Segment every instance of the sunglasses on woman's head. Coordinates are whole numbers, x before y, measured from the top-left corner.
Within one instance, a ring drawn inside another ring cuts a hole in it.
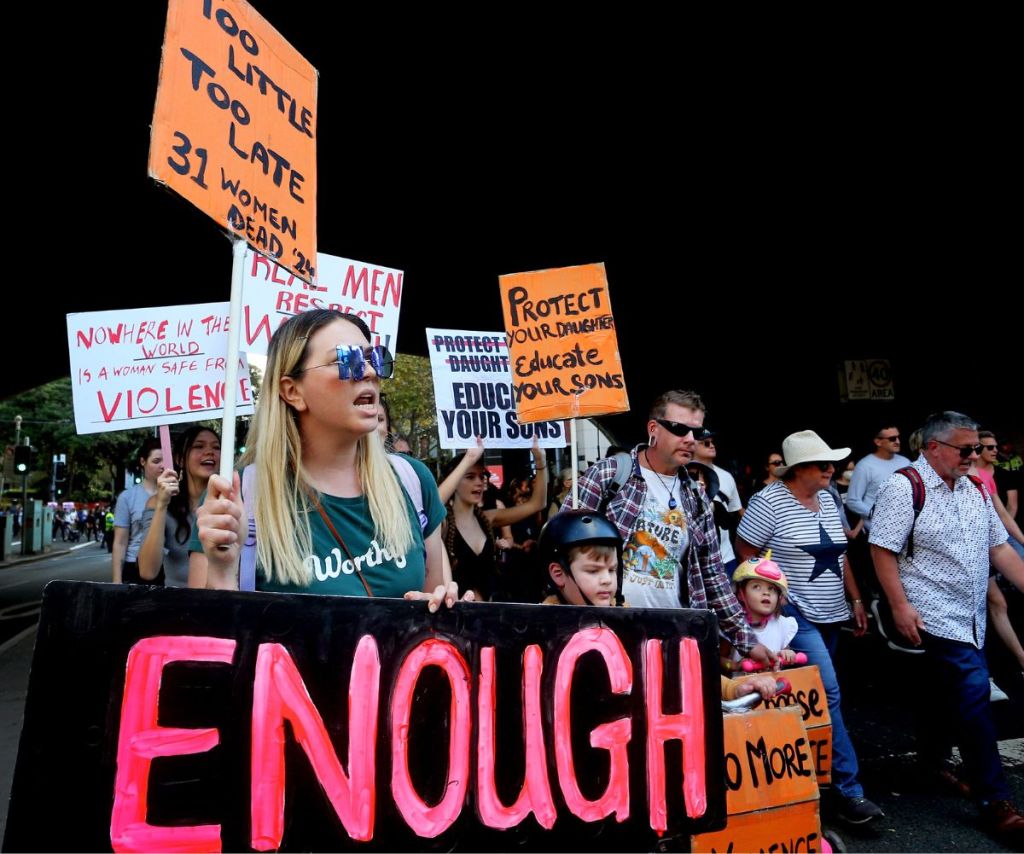
[[[363,348],[356,345],[337,345],[336,349],[337,357],[336,361],[297,370],[291,373],[295,376],[314,368],[337,366],[340,379],[358,381],[364,379],[367,363],[372,366],[377,376],[381,379],[391,378],[394,373],[394,357],[385,346],[379,345]]]

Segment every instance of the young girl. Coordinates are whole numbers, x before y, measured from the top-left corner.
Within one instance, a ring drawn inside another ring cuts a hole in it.
[[[798,630],[796,619],[781,615],[788,591],[788,585],[785,575],[776,563],[771,560],[770,548],[763,558],[753,557],[738,566],[733,577],[738,599],[745,610],[748,623],[760,643],[776,654],[784,665],[792,664],[797,654],[787,647]],[[728,669],[737,669],[736,664],[742,657],[723,640],[723,664]]]

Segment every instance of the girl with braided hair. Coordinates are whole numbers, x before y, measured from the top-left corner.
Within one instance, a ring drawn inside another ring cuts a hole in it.
[[[532,450],[537,472],[530,498],[526,503],[510,507],[484,510],[480,506],[490,475],[481,461],[484,449],[482,441],[478,438],[477,445],[452,460],[446,468],[444,478],[439,487],[440,496],[447,506],[447,516],[443,529],[446,549],[452,569],[452,577],[462,591],[472,590],[479,599],[488,600],[494,592],[497,569],[494,529],[526,518],[544,508],[547,494],[546,460],[543,452],[535,440]]]

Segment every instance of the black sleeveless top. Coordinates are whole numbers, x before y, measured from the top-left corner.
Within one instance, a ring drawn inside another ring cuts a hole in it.
[[[460,595],[470,589],[476,590],[489,600],[493,594],[496,570],[495,550],[493,540],[488,537],[483,548],[479,554],[475,553],[465,541],[456,526],[453,547],[453,553],[449,556],[452,563],[453,580],[458,584]]]

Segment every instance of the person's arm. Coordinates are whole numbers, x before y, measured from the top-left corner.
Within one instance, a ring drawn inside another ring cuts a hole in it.
[[[547,499],[547,467],[545,455],[536,439],[531,450],[536,464],[537,475],[533,482],[532,490],[530,498],[526,503],[503,509],[497,509],[482,511],[494,528],[513,524],[543,510]]]
[[[756,637],[750,629],[746,619],[744,610],[737,599],[723,566],[713,512],[706,512],[691,521],[691,548],[696,548],[696,553],[709,605],[717,614],[721,631],[741,654],[769,666],[774,666],[776,658]],[[699,494],[696,498],[698,504],[704,500]],[[685,575],[680,578],[680,583],[686,583]]]
[[[1018,512],[1019,506],[1018,502],[1019,498],[1018,488],[1008,488],[1006,491],[1007,498],[1005,506],[1007,511],[1012,518],[1016,519]]]
[[[207,571],[207,559],[204,553],[200,552],[190,552],[189,557],[188,582],[188,587],[194,589],[206,589],[208,578]]]
[[[989,549],[991,565],[997,570],[1019,590],[1024,592],[1024,561],[1006,541]]]
[[[853,633],[855,637],[863,636],[867,629],[867,614],[856,579],[850,565],[848,555],[843,555],[844,580],[844,587],[851,604],[855,626]]]
[[[735,552],[738,558],[741,563],[751,558],[756,557],[760,554],[761,550],[749,543],[741,537],[737,537],[735,544]]]
[[[863,519],[869,516],[872,508],[866,499],[866,492],[869,480],[868,464],[862,462],[855,466],[846,495],[846,505]]]
[[[476,446],[466,449],[463,458],[447,477],[438,486],[438,490],[442,504],[446,504],[454,495],[459,483],[470,469],[480,460],[484,452],[484,445],[481,437],[477,437]]]
[[[924,629],[925,625],[919,613],[908,600],[899,576],[898,562],[896,553],[873,543],[870,547],[877,577],[891,607],[895,627],[915,646],[919,646],[921,642],[919,630]]]
[[[171,498],[178,492],[179,484],[176,473],[170,469],[165,469],[157,479],[158,490],[156,495],[149,500],[155,502],[154,513],[137,558],[140,575],[144,580],[153,580],[157,578],[163,563],[165,540],[165,527],[167,511]]]
[[[1019,542],[1024,543],[1024,535],[1008,509],[1002,502],[997,493],[993,493],[990,495],[994,507],[998,515],[1009,535]]]
[[[445,575],[450,575],[450,569],[446,570],[444,563],[444,548],[440,525],[424,541],[426,553],[426,569],[423,591],[407,591],[403,598],[416,601],[427,601],[428,612],[436,612],[442,603],[451,609],[459,599],[458,584]],[[472,591],[467,591],[462,601],[473,601],[475,597]]]
[[[115,526],[112,548],[112,578],[114,583],[121,583],[122,579],[122,565],[127,551],[128,535],[128,528]]]
[[[207,563],[207,587],[211,589],[239,590],[239,562],[242,539],[240,535],[245,517],[245,508],[242,500],[239,475],[235,471],[231,482],[219,475],[212,475],[209,481],[206,501],[197,509],[196,522],[199,537]]]
[[[1000,639],[1017,660],[1018,666],[1024,668],[1024,648],[1009,619],[1006,599],[997,584],[995,578],[989,578],[987,597],[989,618],[992,625]]]

